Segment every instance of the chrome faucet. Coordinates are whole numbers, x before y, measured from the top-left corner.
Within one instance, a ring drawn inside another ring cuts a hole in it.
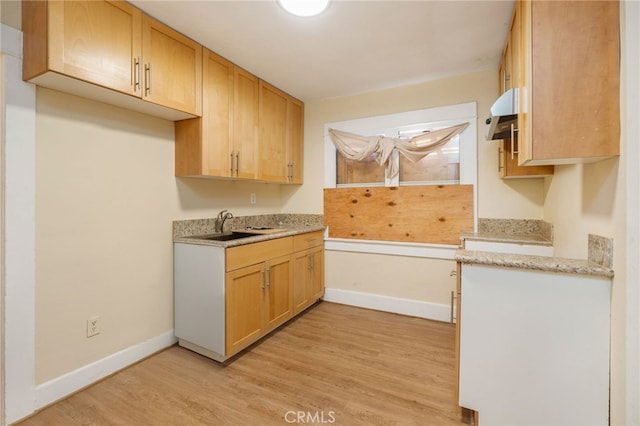
[[[233,217],[232,213],[227,211],[228,210],[222,210],[218,215],[215,222],[215,232],[218,233],[223,233],[224,231],[224,224],[226,220]]]

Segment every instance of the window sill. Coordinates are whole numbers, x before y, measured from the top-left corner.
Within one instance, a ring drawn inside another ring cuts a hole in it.
[[[457,245],[432,244],[424,243],[414,243],[368,240],[344,239],[336,238],[325,238],[325,250],[391,255],[453,260],[456,251],[460,247]]]

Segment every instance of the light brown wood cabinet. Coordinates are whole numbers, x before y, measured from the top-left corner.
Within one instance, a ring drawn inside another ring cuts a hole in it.
[[[516,2],[516,20],[513,25],[519,27],[518,50],[517,61],[519,69],[518,161],[520,165],[570,164],[597,161],[619,155],[620,123],[619,98],[620,72],[620,13],[618,1],[556,2],[522,0]]]
[[[226,354],[229,355],[237,352],[292,317],[292,280],[291,253],[294,240],[290,237],[229,248],[226,252],[225,304],[226,308]]]
[[[143,85],[142,98],[151,102],[196,115],[201,115],[202,111],[202,46],[147,15],[142,15],[142,59],[141,66],[142,76],[141,81]]]
[[[500,140],[498,151],[499,155],[499,176],[504,179],[542,177],[549,176],[554,174],[554,165],[531,166],[525,165],[523,166],[519,165],[518,160],[517,148],[518,140],[517,138],[512,138],[508,139]]]
[[[24,40],[23,79],[43,86],[170,119],[183,119],[201,114],[201,76],[202,46],[163,24],[145,15],[138,9],[123,1],[58,1],[24,0],[22,4],[22,21]]]
[[[235,353],[286,321],[293,316],[291,293],[292,295],[291,257],[287,255],[258,264],[245,267],[226,274],[226,350],[227,354]]]
[[[303,102],[295,98],[289,97],[288,110],[287,163],[290,170],[288,183],[295,184],[303,184],[303,165],[304,129],[304,106]]]
[[[303,103],[211,51],[204,49],[203,70],[203,117],[176,122],[175,169],[176,176],[229,178],[278,183],[302,183],[303,128],[304,110]]]
[[[323,231],[317,231],[227,248],[183,243],[174,243],[175,305],[175,334],[180,345],[216,360],[223,361],[229,358],[313,304],[324,295],[323,240]]]
[[[294,252],[292,256],[292,262],[294,270],[293,299],[293,310],[294,314],[302,311],[312,304],[324,295],[324,260],[323,231],[299,235],[294,237]]]
[[[234,172],[233,177],[252,180],[258,178],[259,154],[258,144],[259,130],[259,78],[239,67],[234,66],[234,105],[232,142],[233,150],[232,168]],[[213,114],[217,111],[206,111]]]
[[[260,180],[285,183],[302,183],[302,142],[303,120],[303,103],[264,81],[260,81],[260,112],[259,169]]]
[[[205,48],[203,54],[203,94],[202,99],[204,112],[202,117],[175,122],[175,176],[209,176],[232,177],[233,152],[232,137],[233,133],[232,124],[234,100],[234,65],[230,62]]]
[[[502,58],[499,68],[499,95],[514,87],[520,87],[524,79],[522,72],[521,58],[522,54],[521,45],[522,41],[521,28],[521,3],[515,3],[511,25],[508,33]],[[512,138],[501,140],[498,148],[499,162],[498,170],[500,178],[506,179],[517,178],[541,177],[553,175],[554,171],[554,165],[538,166],[523,166],[519,165],[518,149],[519,137],[512,137]]]
[[[258,178],[258,144],[259,92],[259,79],[208,49],[204,49],[203,58],[203,117],[176,122],[175,169],[176,176],[236,178],[252,180]]]

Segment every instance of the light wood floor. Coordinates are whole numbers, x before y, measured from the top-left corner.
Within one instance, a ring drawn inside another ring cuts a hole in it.
[[[454,325],[322,302],[242,353],[224,366],[176,345],[136,364],[44,410],[21,424],[28,425],[280,425],[294,424],[377,425],[461,425],[459,410],[454,401]]]

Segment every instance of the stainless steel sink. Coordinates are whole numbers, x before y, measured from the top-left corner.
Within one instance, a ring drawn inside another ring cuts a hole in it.
[[[227,241],[256,236],[256,233],[238,232],[234,231],[234,232],[222,234],[210,235],[198,236],[192,237],[199,239],[219,241]]]

